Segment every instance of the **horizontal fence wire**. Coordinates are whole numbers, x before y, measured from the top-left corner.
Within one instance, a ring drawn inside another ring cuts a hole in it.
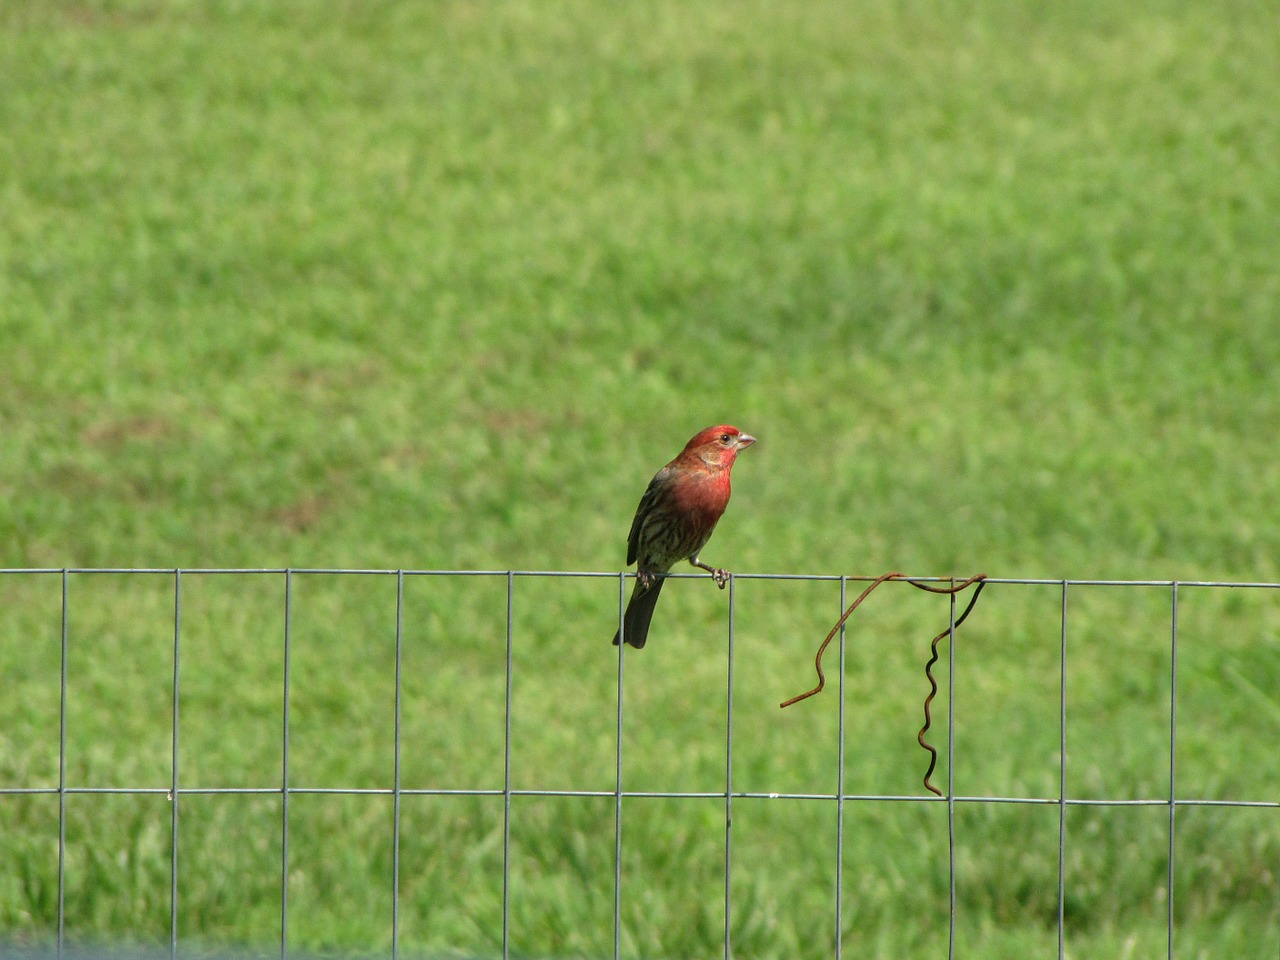
[[[527,569],[437,569],[338,567],[204,567],[107,566],[103,567],[26,567],[0,568],[0,576],[84,574],[179,575],[346,575],[396,577],[439,577],[608,579],[631,578],[635,575],[613,571],[566,571]],[[1060,586],[1185,587],[1280,589],[1280,582],[1221,580],[1087,578],[1037,578],[985,576],[984,580],[989,584]],[[733,573],[734,580],[763,580],[850,583],[875,581],[876,575],[777,573]],[[954,577],[904,575],[898,579],[926,583],[950,584]],[[667,579],[706,580],[706,573],[668,573]]]
[[[1059,754],[1056,795],[966,795],[955,791],[955,698],[948,680],[947,781],[945,796],[846,791],[845,626],[839,630],[838,758],[835,791],[795,792],[734,789],[734,696],[735,582],[740,581],[813,581],[837,584],[839,609],[844,608],[848,583],[875,581],[875,576],[819,574],[736,574],[729,580],[723,790],[636,790],[623,786],[624,647],[617,648],[613,789],[545,789],[514,786],[512,775],[512,663],[517,644],[513,613],[517,580],[551,578],[614,579],[619,627],[632,573],[591,571],[247,567],[34,567],[0,569],[0,584],[17,577],[60,578],[57,785],[0,785],[0,796],[56,796],[58,800],[56,940],[59,957],[66,943],[67,799],[76,796],[163,796],[170,802],[168,955],[176,958],[179,948],[179,911],[184,865],[179,861],[182,798],[202,796],[275,796],[281,798],[279,955],[290,954],[290,797],[304,796],[389,797],[393,800],[390,953],[399,954],[401,918],[401,800],[411,797],[490,797],[502,799],[501,955],[507,959],[516,949],[511,941],[512,801],[517,798],[596,798],[613,800],[613,956],[622,956],[623,862],[627,839],[623,818],[624,799],[723,800],[725,832],[723,875],[723,956],[732,957],[734,844],[733,805],[737,799],[834,803],[836,856],[833,955],[841,957],[841,902],[844,882],[845,810],[848,804],[878,802],[945,805],[947,814],[949,958],[956,953],[956,808],[968,805],[1020,805],[1057,807],[1057,931],[1059,959],[1066,956],[1065,882],[1068,844],[1065,812],[1071,808],[1164,808],[1168,814],[1167,956],[1175,956],[1175,824],[1178,810],[1193,808],[1280,809],[1280,801],[1177,796],[1178,592],[1186,588],[1276,590],[1280,583],[1220,580],[985,578],[990,585],[1054,586],[1061,590],[1057,709]],[[295,579],[305,575],[386,577],[395,581],[393,777],[390,787],[303,786],[291,778],[290,694]],[[70,577],[105,575],[172,578],[170,779],[164,786],[133,785],[89,786],[68,782],[68,754]],[[402,782],[402,711],[406,581],[413,578],[490,578],[504,583],[505,608],[502,785],[486,788],[405,787]],[[1080,587],[1161,589],[1169,591],[1168,790],[1160,796],[1132,798],[1067,796],[1067,774],[1069,597]],[[279,781],[261,786],[184,786],[180,761],[184,583],[195,577],[280,577],[283,582],[283,674]],[[956,644],[948,644],[949,679],[956,675]],[[950,596],[951,640],[956,639],[955,595]],[[911,577],[925,583],[955,583],[950,577]],[[672,574],[672,579],[705,579],[702,574]]]

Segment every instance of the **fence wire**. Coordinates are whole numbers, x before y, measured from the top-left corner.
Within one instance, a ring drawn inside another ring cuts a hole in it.
[[[67,942],[67,800],[75,796],[163,796],[170,802],[168,956],[180,953],[179,912],[183,872],[179,856],[183,797],[257,795],[281,798],[279,955],[290,956],[290,799],[301,795],[387,797],[392,798],[391,957],[399,957],[401,925],[401,800],[412,796],[502,798],[501,956],[505,959],[517,952],[511,934],[513,799],[525,797],[601,798],[613,800],[613,957],[623,955],[624,799],[719,800],[724,804],[723,957],[733,957],[734,802],[743,800],[830,801],[836,809],[834,891],[835,935],[830,947],[837,960],[842,957],[842,905],[844,898],[845,810],[849,804],[879,802],[945,805],[947,818],[948,958],[956,955],[957,870],[955,821],[957,808],[967,805],[1021,805],[1057,808],[1057,955],[1066,958],[1068,809],[1080,807],[1166,808],[1167,812],[1167,958],[1175,957],[1175,874],[1179,866],[1174,831],[1179,810],[1197,807],[1280,809],[1280,801],[1178,796],[1177,750],[1179,595],[1185,588],[1278,590],[1274,582],[1011,578],[988,577],[989,585],[1058,587],[1060,595],[1057,703],[1058,737],[1057,796],[957,794],[955,786],[956,732],[954,681],[956,666],[956,596],[950,596],[951,631],[948,658],[945,796],[846,791],[846,642],[842,628],[838,650],[839,678],[835,791],[776,792],[734,788],[734,723],[736,582],[773,580],[830,582],[838,591],[840,610],[846,606],[848,584],[873,580],[871,576],[779,574],[738,574],[729,581],[723,790],[627,790],[623,783],[624,675],[627,659],[638,654],[617,647],[614,782],[612,790],[516,787],[512,777],[513,652],[519,642],[514,630],[513,599],[518,581],[552,578],[613,579],[617,584],[617,613],[620,626],[631,574],[581,571],[249,567],[239,568],[78,567],[0,569],[0,580],[17,577],[61,578],[57,785],[0,785],[0,796],[57,796],[57,956],[74,956],[76,948]],[[68,778],[68,669],[71,577],[109,575],[168,578],[172,585],[171,777],[166,785],[77,785]],[[390,787],[299,786],[291,776],[290,730],[295,579],[306,574],[395,579],[393,775]],[[402,711],[406,581],[417,578],[488,578],[505,583],[504,680],[502,786],[421,788],[402,786]],[[283,582],[283,671],[279,782],[255,786],[220,787],[184,785],[180,766],[184,583],[196,576],[269,576]],[[1068,672],[1071,596],[1084,586],[1168,590],[1168,796],[1136,798],[1068,796]],[[949,578],[919,577],[922,582],[947,583]],[[797,676],[801,676],[807,652],[797,659]]]

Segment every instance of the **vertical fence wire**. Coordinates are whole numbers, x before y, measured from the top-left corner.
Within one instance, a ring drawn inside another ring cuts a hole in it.
[[[182,600],[182,570],[175,570],[173,590],[173,636],[171,759],[171,781],[169,795],[171,814],[170,876],[170,913],[169,954],[170,960],[174,960],[177,953],[178,927],[179,865],[179,754],[180,732],[180,664]]]
[[[1175,830],[1176,798],[1176,730],[1178,627],[1178,582],[1171,584],[1171,604],[1170,611],[1171,623],[1170,646],[1171,658],[1170,671],[1169,756],[1168,854],[1167,875],[1167,960],[1174,960],[1174,926]]]
[[[835,960],[842,960],[842,932],[844,820],[845,769],[846,639],[845,624],[841,624],[839,631],[839,667],[837,739],[836,839],[835,890],[834,918],[835,922],[835,934],[834,951]],[[847,577],[841,575],[840,582],[838,613],[843,613],[847,602]]]
[[[282,713],[281,815],[281,866],[280,953],[282,960],[286,960],[288,952],[289,839],[290,767],[290,700],[292,605],[293,577],[291,569],[284,570],[284,607]]]
[[[1065,876],[1066,822],[1067,716],[1067,648],[1068,626],[1068,583],[1064,580],[1061,585],[1059,684],[1059,716],[1058,825],[1057,878],[1057,950],[1058,960],[1065,960]]]
[[[64,568],[61,572],[60,664],[59,725],[58,776],[58,828],[57,897],[57,926],[56,943],[57,957],[61,960],[64,950],[65,928],[65,876],[67,784],[66,779],[68,636],[68,571]]]
[[[614,826],[613,953],[614,960],[620,960],[622,921],[621,913],[622,895],[622,809],[623,783],[623,724],[625,644],[621,642],[626,596],[626,574],[619,573],[618,578],[618,626],[620,642],[617,647],[617,684],[615,743],[616,747],[615,760]]]
[[[956,883],[955,802],[954,762],[955,754],[955,662],[956,596],[954,591],[955,583],[954,578],[951,582],[952,591],[949,595],[948,674],[947,683],[947,797],[948,861],[948,960],[954,960],[955,952]]]
[[[403,623],[404,591],[404,570],[398,570],[396,574],[396,591],[394,707],[392,868],[392,904],[391,949],[392,960],[398,960],[400,924],[399,910],[400,902],[400,841],[401,823],[402,679]]]
[[[503,960],[509,960],[511,953],[510,934],[511,840],[511,819],[512,785],[511,779],[512,733],[513,601],[514,574],[508,570],[506,578],[505,672],[503,807],[503,852],[501,926],[502,954]]]
[[[724,959],[731,960],[732,955],[731,932],[732,908],[732,835],[734,687],[735,579],[731,576],[729,580],[728,618],[726,717],[725,812],[724,897]]]

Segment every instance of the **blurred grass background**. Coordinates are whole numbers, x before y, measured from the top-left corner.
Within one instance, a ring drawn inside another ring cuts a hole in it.
[[[137,565],[618,570],[637,497],[651,474],[703,425],[731,421],[763,439],[737,466],[735,502],[703,559],[743,572],[1277,580],[1280,392],[1280,33],[1266,4],[1141,0],[1131,4],[736,2],[358,3],[9,0],[0,8],[0,563],[7,567]],[[68,783],[81,786],[169,784],[172,580],[87,573],[69,578]],[[395,579],[299,575],[293,583],[292,785],[389,787],[392,768]],[[616,581],[519,579],[514,596],[513,785],[612,790]],[[279,576],[184,578],[181,777],[188,786],[279,785],[284,590]],[[404,787],[502,786],[505,580],[412,578],[404,596]],[[1068,787],[1071,796],[1141,798],[1168,795],[1169,592],[1075,588],[1070,605]],[[1180,592],[1178,793],[1187,797],[1276,800],[1280,601],[1269,591]],[[958,792],[1056,796],[1059,587],[991,587],[960,637],[955,681]],[[736,588],[735,789],[830,792],[836,786],[836,695],[779,713],[776,703],[807,686],[812,650],[840,609],[833,584],[740,580]],[[723,790],[725,596],[703,582],[668,587],[649,648],[628,660],[623,780],[628,790]],[[612,800],[513,800],[512,946],[520,956],[598,956],[612,952]],[[500,952],[502,802],[491,798],[406,798],[402,811],[402,949],[474,957]],[[733,944],[742,957],[829,956],[834,932],[835,809],[821,802],[735,803]],[[723,801],[635,800],[624,804],[623,952],[630,957],[717,954],[723,927]],[[947,939],[946,809],[890,802],[845,808],[844,946],[858,956],[937,955]],[[390,800],[295,796],[290,805],[290,944],[300,949],[377,952],[390,942]],[[1272,810],[1195,808],[1178,812],[1175,934],[1180,954],[1273,958],[1280,935],[1280,829]],[[853,792],[916,792],[923,758],[916,746],[925,641],[946,621],[946,602],[887,586],[854,619],[848,650],[846,787]],[[957,953],[1016,958],[1056,954],[1057,809],[965,805],[957,810]],[[1068,814],[1067,941],[1072,957],[1145,956],[1165,949],[1167,809],[1072,809]],[[188,944],[268,945],[279,936],[279,797],[182,799],[180,932]],[[168,804],[160,796],[68,800],[67,929],[73,938],[160,942],[168,935]],[[0,787],[57,785],[60,577],[0,575]],[[14,942],[45,943],[56,925],[57,797],[0,795],[0,929]]]

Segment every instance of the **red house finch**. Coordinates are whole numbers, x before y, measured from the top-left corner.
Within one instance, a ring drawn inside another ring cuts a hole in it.
[[[731,496],[730,474],[738,452],[756,442],[755,438],[728,424],[708,427],[689,440],[682,452],[653,477],[640,501],[628,538],[628,564],[637,563],[637,582],[624,615],[622,629],[613,637],[614,646],[625,636],[625,642],[637,648],[644,648],[652,615],[666,575],[676,561],[683,559],[710,573],[722,590],[730,573],[701,563],[698,557],[724,511]]]

